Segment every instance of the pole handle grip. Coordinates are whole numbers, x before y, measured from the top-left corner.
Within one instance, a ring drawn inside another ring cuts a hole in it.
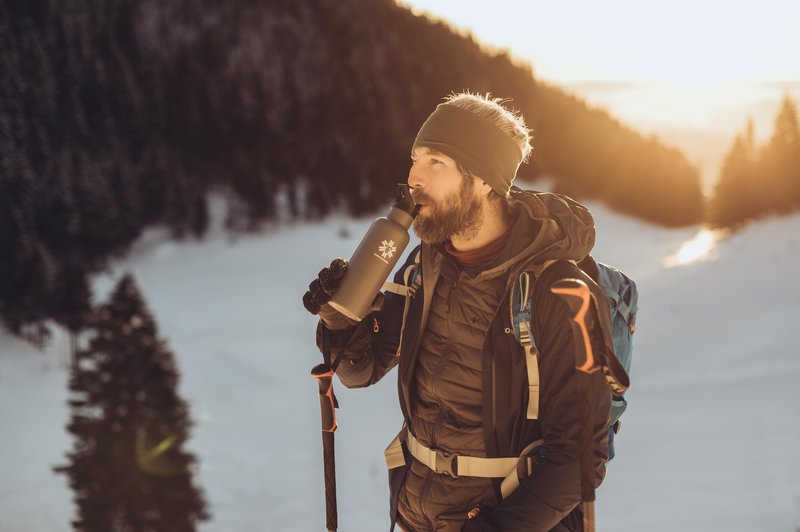
[[[338,425],[335,414],[335,410],[336,402],[333,393],[333,386],[332,379],[334,372],[330,365],[322,363],[316,366],[312,369],[311,374],[318,382],[321,413],[322,432],[333,432],[337,429]]]

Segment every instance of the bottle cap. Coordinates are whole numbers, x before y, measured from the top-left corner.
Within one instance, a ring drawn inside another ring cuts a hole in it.
[[[398,187],[397,197],[393,207],[398,208],[406,212],[413,218],[417,215],[419,208],[415,203],[410,192],[409,184],[399,182]]]

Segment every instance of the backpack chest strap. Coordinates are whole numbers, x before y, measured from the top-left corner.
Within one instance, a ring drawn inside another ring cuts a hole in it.
[[[404,297],[408,297],[414,293],[414,289],[411,287],[405,285],[392,282],[387,280],[383,283],[382,288],[383,291],[394,293]]]

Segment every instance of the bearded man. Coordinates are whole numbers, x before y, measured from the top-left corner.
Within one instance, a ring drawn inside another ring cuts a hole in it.
[[[588,256],[595,237],[593,218],[584,207],[563,196],[522,191],[511,185],[520,164],[529,157],[531,137],[522,117],[505,108],[502,101],[463,92],[445,99],[423,124],[412,147],[408,183],[419,209],[413,228],[423,243],[411,252],[395,277],[395,283],[414,283],[407,295],[385,293],[382,306],[357,324],[328,305],[346,271],[347,262],[337,258],[310,286],[303,300],[309,311],[320,314],[317,343],[341,363],[336,374],[348,388],[373,385],[398,364],[398,392],[404,419],[402,432],[386,452],[390,468],[391,524],[407,531],[582,531],[580,441],[587,423],[581,416],[575,366],[588,349],[570,302],[550,289],[564,279],[584,281],[594,294],[599,289],[576,264]],[[588,398],[593,420],[588,428],[593,463],[590,473],[594,488],[603,480],[608,452],[608,415],[611,395],[601,371],[589,376]],[[533,385],[526,353],[515,336],[510,299],[512,288],[527,270],[538,272],[532,281],[530,329],[539,377]]]

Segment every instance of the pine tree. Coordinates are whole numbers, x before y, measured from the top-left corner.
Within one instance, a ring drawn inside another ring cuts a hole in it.
[[[800,124],[795,103],[786,95],[776,118],[773,132],[769,142],[760,149],[756,149],[753,138],[753,126],[750,122],[745,132],[737,136],[730,151],[724,160],[719,180],[709,207],[709,221],[716,226],[735,226],[749,219],[776,212],[783,213],[800,209]]]
[[[785,212],[800,208],[800,127],[796,105],[787,93],[783,99],[779,112],[776,118],[772,136],[765,148],[763,154],[764,178],[771,210]]]
[[[720,176],[715,188],[714,196],[709,206],[709,216],[711,224],[720,227],[728,227],[737,225],[748,219],[761,213],[764,208],[756,177],[759,172],[759,163],[754,142],[754,131],[752,121],[748,121],[745,131],[737,136],[723,162]]]
[[[190,428],[188,405],[177,395],[178,372],[173,355],[158,335],[156,324],[131,276],[127,275],[119,281],[108,303],[96,309],[87,330],[90,340],[87,347],[78,349],[70,381],[72,417],[67,429],[75,436],[74,450],[68,454],[69,464],[54,469],[68,475],[77,508],[77,516],[73,523],[75,530],[91,532],[144,531],[182,532],[195,530],[196,523],[210,518],[202,493],[191,480],[195,457],[182,449]]]

